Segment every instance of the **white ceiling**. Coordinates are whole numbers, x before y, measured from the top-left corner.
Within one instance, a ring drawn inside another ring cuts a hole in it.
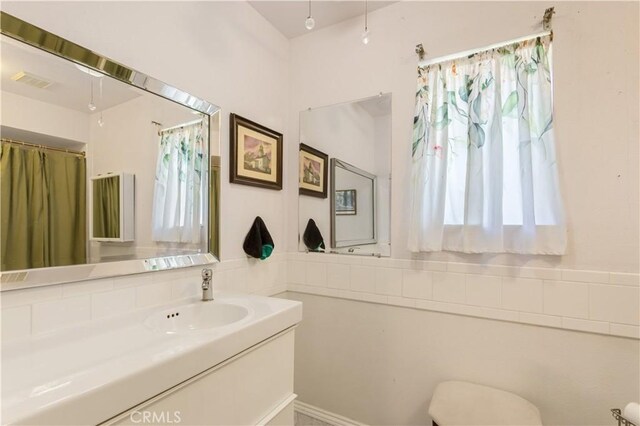
[[[309,2],[304,0],[288,1],[253,0],[249,2],[256,10],[284,35],[290,39],[310,32],[304,25],[308,12]],[[364,15],[365,7],[365,1],[317,1],[311,0],[311,14],[315,20],[315,27],[311,32],[357,16]],[[368,12],[390,5],[396,1],[368,1]]]
[[[1,47],[1,86],[2,90],[33,99],[90,114],[88,107],[90,99],[91,79],[94,85],[94,102],[98,108],[94,112],[109,108],[140,96],[142,92],[121,82],[108,78],[103,78],[102,98],[99,89],[99,78],[92,77],[81,71],[72,63],[63,59],[24,44],[2,36]],[[42,89],[37,88],[15,81],[10,78],[22,70],[53,82],[52,86]]]

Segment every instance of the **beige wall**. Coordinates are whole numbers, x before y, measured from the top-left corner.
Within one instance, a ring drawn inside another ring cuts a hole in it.
[[[566,256],[464,255],[438,252],[420,257],[431,260],[455,260],[476,263],[546,266],[560,266],[566,268],[637,272],[639,263],[638,84],[639,79],[638,3],[590,2],[400,2],[370,13],[371,42],[366,47],[360,42],[361,18],[347,21],[291,40],[291,111],[290,134],[298,133],[298,110],[361,98],[381,92],[393,92],[393,111],[392,254],[394,258],[411,258],[406,248],[410,147],[416,78],[416,57],[413,46],[423,42],[428,59],[489,45],[540,31],[541,14],[547,6],[555,6],[553,60],[554,64],[556,131],[561,183],[568,218],[569,244]],[[289,248],[297,248],[294,221],[290,221]],[[295,214],[297,201],[296,193],[290,192],[290,214]],[[295,146],[290,145],[289,164],[293,168]],[[289,183],[293,188],[295,176],[290,174]]]
[[[515,392],[539,407],[544,425],[596,425],[613,424],[609,409],[640,399],[638,380],[640,374],[639,341],[605,336],[396,307],[289,292],[284,297],[304,302],[304,319],[296,333],[295,391],[301,401],[364,423],[374,425],[430,425],[427,409],[435,386],[441,381],[454,379],[475,382]]]
[[[48,103],[39,101],[9,92],[1,91],[0,96],[2,108],[0,110],[0,123],[5,126],[60,138],[79,143],[87,144],[89,140],[89,133],[88,114]]]

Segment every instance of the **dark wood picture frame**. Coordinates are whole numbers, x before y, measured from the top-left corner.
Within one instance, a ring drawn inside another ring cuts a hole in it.
[[[231,112],[230,117],[230,183],[240,184],[274,190],[282,190],[283,158],[283,136],[282,134]],[[239,127],[243,127],[249,130],[276,140],[276,151],[275,156],[276,160],[275,181],[261,179],[242,175],[238,167],[238,153],[239,155],[238,143]]]
[[[328,155],[314,148],[300,142],[299,157],[298,184],[299,186],[299,194],[321,198],[327,198],[328,192],[328,165],[329,159]],[[301,175],[300,164],[300,156],[305,152],[315,156],[321,159],[323,164],[321,165],[322,174],[321,178],[323,191],[318,191],[306,188],[300,187],[300,179]]]

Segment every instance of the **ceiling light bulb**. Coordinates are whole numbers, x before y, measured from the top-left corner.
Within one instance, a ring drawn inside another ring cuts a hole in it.
[[[309,15],[305,21],[305,26],[308,30],[312,30],[313,29],[315,25],[315,21],[313,17]]]
[[[98,120],[98,125],[101,127],[105,126],[104,125],[104,121],[102,117],[102,115]]]
[[[365,0],[365,4],[364,23],[364,31],[361,36],[361,40],[364,45],[368,44],[370,40],[370,34],[368,28],[368,0]]]
[[[96,109],[96,105],[92,102],[91,101],[88,105],[88,109],[91,111],[95,111]]]
[[[369,43],[370,39],[370,33],[368,29],[364,29],[366,30],[362,33],[361,39],[363,44],[367,45]]]
[[[84,66],[77,64],[75,64],[76,68],[81,71],[93,77],[103,77],[106,75],[104,74]]]

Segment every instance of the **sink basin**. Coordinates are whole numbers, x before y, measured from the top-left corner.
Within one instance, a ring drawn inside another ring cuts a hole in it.
[[[239,305],[214,301],[208,301],[179,306],[152,314],[145,321],[145,325],[150,328],[159,331],[167,333],[175,333],[190,332],[215,328],[230,325],[245,319],[249,314],[249,310],[245,307]]]

